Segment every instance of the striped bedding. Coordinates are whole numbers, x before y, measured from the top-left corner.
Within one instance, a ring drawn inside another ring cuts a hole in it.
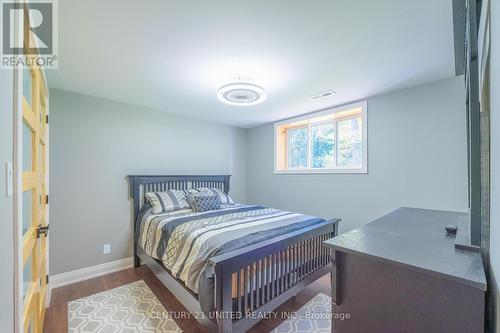
[[[220,210],[195,213],[190,209],[184,209],[162,214],[152,214],[151,208],[146,205],[142,208],[137,227],[138,245],[142,247],[146,253],[156,259],[160,260],[173,276],[180,280],[191,290],[197,294],[204,313],[211,311],[213,306],[213,268],[207,265],[209,258],[230,251],[304,228],[323,221],[325,219],[254,205],[231,204]]]

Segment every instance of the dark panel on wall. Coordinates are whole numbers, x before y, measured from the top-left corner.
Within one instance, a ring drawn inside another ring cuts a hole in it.
[[[453,0],[453,20],[454,42],[455,64],[455,72],[456,76],[464,74],[465,62],[465,37],[466,29],[465,6],[466,0]]]

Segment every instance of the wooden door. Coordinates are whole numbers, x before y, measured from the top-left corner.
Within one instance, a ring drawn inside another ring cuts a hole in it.
[[[47,239],[48,225],[46,216],[48,200],[47,193],[47,142],[46,138],[48,118],[47,117],[47,92],[42,70],[38,68],[30,68],[26,67],[23,69],[22,82],[22,166],[23,170],[22,177],[22,230],[23,234],[22,255],[22,295],[20,299],[22,303],[22,316],[24,332],[42,333],[45,313],[45,298],[47,290]]]

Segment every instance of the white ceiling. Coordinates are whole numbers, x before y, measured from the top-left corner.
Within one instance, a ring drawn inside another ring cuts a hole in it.
[[[49,86],[241,127],[250,127],[391,91],[454,76],[454,65],[452,22],[452,0],[327,0],[318,1],[263,0],[253,1],[226,0],[209,1],[65,0],[59,2],[59,70],[48,71]],[[259,105],[241,107],[222,104],[216,98],[217,87],[235,80],[239,76],[246,76],[266,89],[268,99]],[[331,88],[338,94],[320,101],[310,101],[307,96]]]

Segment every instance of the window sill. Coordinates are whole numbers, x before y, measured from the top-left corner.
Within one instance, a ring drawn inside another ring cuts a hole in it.
[[[274,170],[274,174],[276,175],[297,174],[368,174],[368,172],[366,168],[361,168],[363,169],[322,169],[292,170]]]

